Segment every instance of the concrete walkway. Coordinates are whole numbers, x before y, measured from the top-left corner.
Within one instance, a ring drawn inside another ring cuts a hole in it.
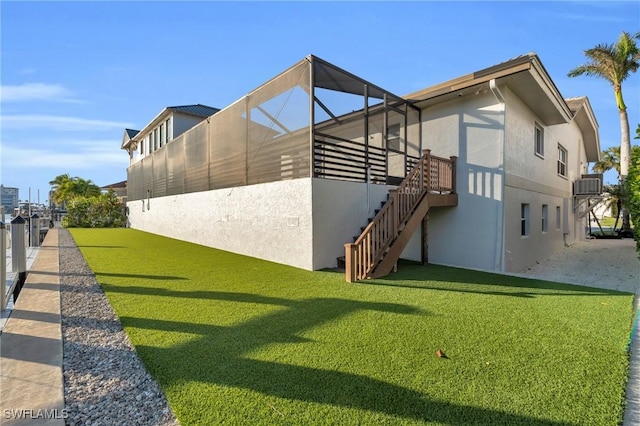
[[[2,408],[0,424],[5,425],[64,425],[65,410],[64,393],[60,299],[58,243],[58,232],[52,228],[48,233],[28,274],[23,288],[11,314],[0,335],[0,404]]]

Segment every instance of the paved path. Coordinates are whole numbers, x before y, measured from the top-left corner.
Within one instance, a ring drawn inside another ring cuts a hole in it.
[[[37,258],[28,273],[26,281],[12,312],[0,336],[0,406],[2,410],[0,416],[2,425],[64,425],[64,387],[62,365],[62,345],[59,276],[58,230],[50,230],[38,252]]]

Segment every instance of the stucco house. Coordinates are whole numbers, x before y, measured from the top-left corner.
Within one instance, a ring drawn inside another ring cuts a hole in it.
[[[128,187],[129,222],[133,228],[311,270],[334,267],[342,261],[349,281],[390,273],[399,258],[498,271],[519,271],[562,246],[584,237],[586,209],[592,208],[588,197],[599,194],[598,177],[586,176],[589,162],[597,161],[600,150],[597,123],[587,98],[564,100],[535,54],[529,54],[402,98],[314,56],[309,56],[229,106],[178,130],[167,126],[165,115],[177,113],[167,108],[137,134],[126,130],[121,147],[129,152]],[[163,139],[161,126],[173,130]],[[583,192],[574,194],[575,185]]]

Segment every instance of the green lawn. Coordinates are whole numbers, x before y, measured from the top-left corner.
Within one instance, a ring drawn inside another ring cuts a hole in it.
[[[632,321],[632,295],[621,293],[444,267],[404,264],[388,278],[347,285],[342,274],[328,271],[310,272],[128,229],[70,229],[72,235],[106,293],[144,363],[159,382],[182,425],[239,424],[306,424],[365,425],[391,424],[616,425],[622,418],[628,363],[626,348]],[[436,357],[437,348],[445,352],[447,359]]]

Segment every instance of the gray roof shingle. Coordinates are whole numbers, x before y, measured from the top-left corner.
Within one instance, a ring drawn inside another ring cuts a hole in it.
[[[200,104],[193,105],[173,106],[166,108],[169,110],[186,114],[202,117],[208,117],[220,111],[220,109]]]

